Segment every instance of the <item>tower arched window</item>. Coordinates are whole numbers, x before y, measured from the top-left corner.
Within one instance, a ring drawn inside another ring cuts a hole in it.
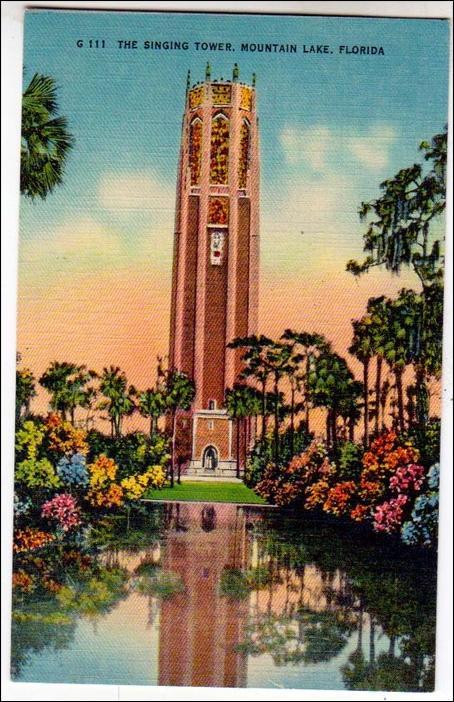
[[[203,124],[200,118],[196,117],[190,124],[189,147],[189,157],[190,177],[191,185],[198,185],[200,181],[201,161],[202,136]]]
[[[249,167],[250,157],[250,124],[248,120],[244,119],[241,126],[240,135],[240,144],[238,168],[238,187],[241,189],[245,189],[247,185],[247,175]]]
[[[218,113],[213,117],[211,125],[211,140],[210,163],[210,183],[220,185],[228,184],[229,145],[229,119],[222,113]]]

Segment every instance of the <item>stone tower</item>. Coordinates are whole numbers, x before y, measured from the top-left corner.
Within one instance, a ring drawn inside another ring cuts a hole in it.
[[[227,350],[226,345],[236,337],[257,333],[259,244],[259,153],[255,77],[250,86],[240,82],[238,66],[234,65],[232,80],[212,80],[208,64],[204,82],[191,86],[188,74],[177,184],[169,358],[171,367],[187,373],[195,382],[196,394],[191,411],[178,418],[177,439],[181,461],[185,458],[188,472],[234,475],[236,464],[234,428],[224,408],[224,390],[237,382],[241,367],[241,351]],[[245,444],[243,440],[239,459],[244,462]]]

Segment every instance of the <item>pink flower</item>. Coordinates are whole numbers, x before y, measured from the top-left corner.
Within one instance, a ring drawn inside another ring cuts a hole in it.
[[[385,502],[377,507],[373,515],[374,521],[374,530],[379,532],[392,533],[399,530],[404,519],[404,511],[409,499],[408,495],[399,494],[396,498],[392,498],[389,502]]]
[[[42,510],[41,517],[56,521],[63,531],[67,532],[81,523],[80,511],[75,498],[68,494],[63,494],[57,495],[42,506]]]
[[[409,464],[398,468],[390,480],[390,488],[399,493],[407,492],[411,490],[416,492],[420,490],[424,480],[424,470],[423,466],[415,464]]]

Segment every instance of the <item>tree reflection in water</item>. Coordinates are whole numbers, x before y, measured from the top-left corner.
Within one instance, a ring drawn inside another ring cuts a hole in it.
[[[41,649],[71,648],[78,621],[91,616],[97,620],[109,614],[115,622],[115,612],[125,598],[143,598],[147,605],[147,627],[159,626],[159,652],[157,680],[162,685],[246,686],[254,661],[268,670],[270,661],[287,676],[289,686],[304,686],[304,669],[334,670],[342,686],[354,690],[433,690],[435,655],[435,558],[366,533],[339,530],[339,526],[290,516],[275,510],[244,508],[233,505],[168,504],[150,507],[147,514],[133,516],[128,530],[120,519],[107,520],[91,531],[91,567],[85,574],[62,570],[61,559],[49,557],[47,576],[53,567],[62,589],[44,598],[39,589],[15,598],[13,621],[13,675],[20,680],[20,672]],[[121,653],[127,667],[128,650]],[[26,570],[26,558],[20,566]]]

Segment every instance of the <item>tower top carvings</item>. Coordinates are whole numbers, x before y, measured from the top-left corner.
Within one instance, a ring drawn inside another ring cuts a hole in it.
[[[208,62],[205,69],[205,76],[203,81],[199,81],[191,84],[191,73],[188,69],[187,76],[187,91],[211,84],[237,84],[254,89],[256,84],[256,74],[255,71],[252,75],[250,83],[244,81],[240,81],[240,68],[236,62],[233,66],[231,79],[225,79],[224,77],[216,78],[212,78],[212,71],[210,63]]]

